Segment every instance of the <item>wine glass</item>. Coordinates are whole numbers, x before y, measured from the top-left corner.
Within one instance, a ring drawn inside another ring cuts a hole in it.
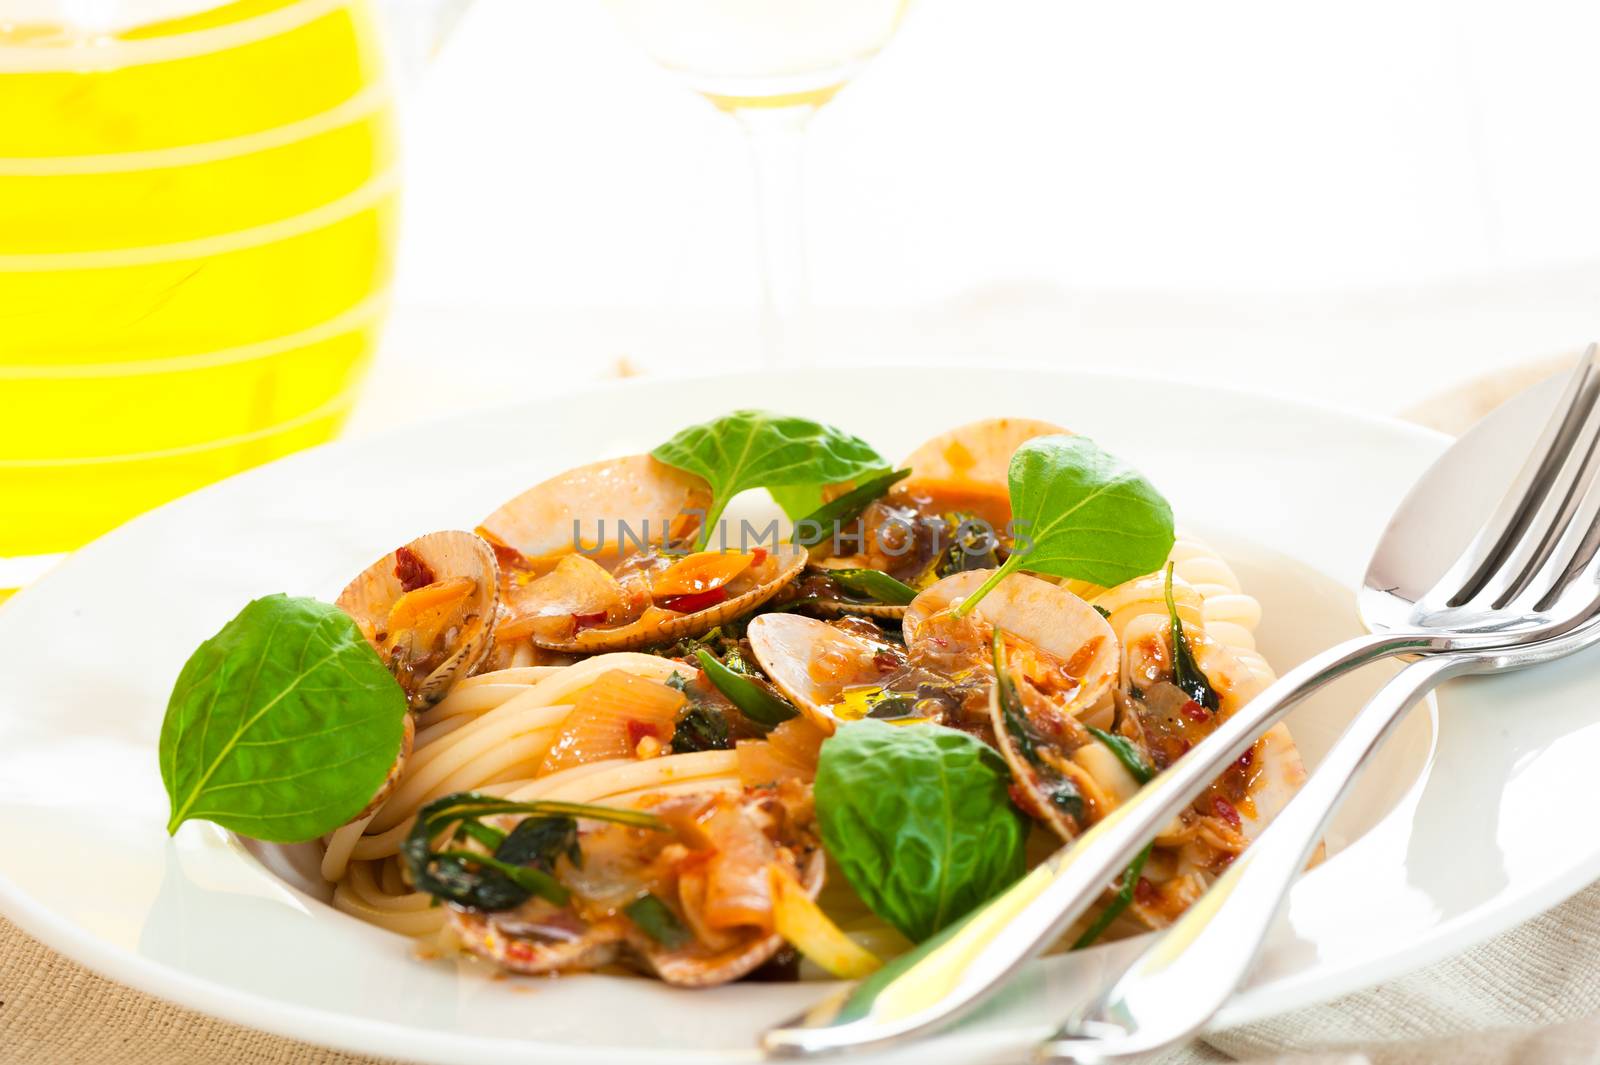
[[[911,0],[603,0],[621,25],[658,64],[678,75],[714,105],[735,117],[745,132],[755,176],[763,349],[769,367],[805,355],[797,333],[807,302],[802,190],[804,133],[809,118],[881,50],[899,26]]]

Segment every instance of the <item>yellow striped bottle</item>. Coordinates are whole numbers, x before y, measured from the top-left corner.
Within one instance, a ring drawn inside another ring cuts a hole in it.
[[[331,436],[344,417],[373,347],[389,279],[396,219],[393,117],[374,24],[364,0],[238,0],[191,13],[161,22],[102,32],[0,22],[0,559],[65,551],[149,507],[221,477]]]

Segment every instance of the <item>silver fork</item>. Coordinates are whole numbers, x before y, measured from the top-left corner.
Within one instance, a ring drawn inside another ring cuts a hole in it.
[[[1374,632],[1341,643],[1305,661],[1217,727],[1216,731],[1130,799],[995,899],[861,984],[837,993],[761,1040],[773,1056],[809,1055],[900,1041],[955,1018],[987,996],[1028,959],[1043,951],[1092,903],[1139,849],[1299,699],[1351,670],[1388,656],[1490,652],[1557,639],[1578,630],[1597,610],[1595,525],[1600,498],[1596,485],[1596,445],[1600,438],[1600,367],[1592,345],[1573,375],[1537,446],[1499,507],[1443,577],[1423,592],[1369,583],[1360,606]]]
[[[1600,453],[1593,436],[1578,435],[1563,467],[1574,471],[1569,480],[1545,465],[1553,489],[1535,515],[1502,509],[1495,519],[1518,540],[1503,547],[1502,562],[1459,560],[1424,601],[1441,614],[1484,608],[1515,613],[1537,611],[1560,596],[1591,597],[1590,617],[1557,638],[1493,650],[1419,658],[1389,682],[1352,721],[1295,798],[1192,908],[1130,965],[1120,978],[1036,1051],[1038,1060],[1100,1065],[1137,1060],[1185,1041],[1205,1026],[1247,976],[1294,881],[1304,869],[1329,820],[1375,751],[1416,703],[1441,682],[1460,675],[1520,669],[1561,658],[1600,641]],[[1460,590],[1446,599],[1444,593],[1452,583]]]

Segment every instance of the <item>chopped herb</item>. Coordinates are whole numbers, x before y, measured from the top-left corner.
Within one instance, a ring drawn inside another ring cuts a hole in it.
[[[1142,754],[1132,741],[1120,735],[1090,726],[1086,729],[1098,740],[1107,746],[1127,770],[1141,785],[1150,781],[1156,775],[1154,770],[1147,764]]]
[[[891,720],[915,716],[920,716],[918,710],[919,696],[914,692],[895,692],[883,691],[865,701],[868,708],[866,716],[874,719]]]
[[[1190,643],[1183,630],[1181,619],[1176,608],[1173,590],[1174,564],[1169,562],[1166,568],[1164,595],[1170,621],[1173,657],[1173,683],[1208,711],[1216,711],[1220,706],[1220,698],[1195,660]]]
[[[1150,854],[1152,845],[1147,845],[1132,861],[1122,877],[1122,883],[1117,893],[1107,907],[1073,945],[1071,949],[1076,950],[1083,949],[1093,944],[1105,931],[1131,904],[1144,866]]]
[[[646,935],[668,949],[677,949],[690,941],[692,935],[674,912],[659,898],[653,894],[646,894],[625,907],[624,912]]]
[[[996,556],[996,541],[990,526],[976,515],[965,512],[951,512],[942,515],[941,519],[949,533],[951,540],[935,563],[935,575],[941,577],[970,570],[994,568],[1000,564]]]
[[[1102,606],[1097,604],[1093,604],[1093,608],[1102,618],[1110,620],[1111,614],[1109,610]]]
[[[673,753],[685,753],[712,750],[728,750],[734,747],[725,715],[715,707],[702,704],[693,704],[681,711],[676,720],[671,745]]]
[[[726,667],[707,651],[702,649],[695,654],[710,683],[733,703],[747,718],[760,725],[773,727],[798,714],[792,705],[770,691],[755,678],[739,674]]]
[[[534,895],[561,906],[569,899],[569,892],[550,874],[560,853],[576,854],[576,818],[582,817],[662,831],[660,819],[648,813],[592,805],[546,801],[519,803],[470,791],[446,796],[424,806],[399,851],[414,886],[438,899],[490,913],[515,908]],[[432,841],[448,828],[451,843],[466,838],[494,848],[493,852],[458,849],[432,850]],[[528,815],[509,835],[482,823],[482,818],[517,813]]]
[[[747,619],[735,619],[713,628],[699,637],[685,637],[671,644],[649,650],[649,653],[662,657],[691,660],[697,651],[705,648],[720,659],[739,650],[747,625]]]

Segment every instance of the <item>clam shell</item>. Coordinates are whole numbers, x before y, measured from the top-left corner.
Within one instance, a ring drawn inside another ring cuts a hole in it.
[[[830,735],[841,721],[827,710],[836,700],[842,686],[852,683],[847,677],[842,684],[831,680],[823,683],[812,675],[812,664],[825,653],[860,657],[863,677],[877,677],[877,671],[870,663],[877,650],[871,641],[813,618],[793,613],[771,613],[761,615],[751,621],[746,634],[757,662],[775,686],[810,720]]]
[[[618,522],[625,522],[634,533],[660,544],[663,528],[671,541],[694,533],[712,497],[708,485],[699,477],[667,465],[645,454],[582,465],[537,484],[511,499],[482,521],[481,530],[532,559],[574,552],[578,540],[587,545],[618,542]]]
[[[774,933],[708,958],[681,951],[665,951],[652,942],[634,943],[635,949],[644,963],[663,981],[674,986],[693,988],[714,986],[740,979],[773,958],[785,946],[782,937]],[[812,853],[804,871],[803,885],[810,896],[815,899],[823,886],[826,863],[823,851],[819,848]]]
[[[901,465],[911,467],[912,473],[890,490],[891,497],[927,493],[968,498],[980,515],[1000,529],[1010,520],[1009,485],[1009,462],[1017,447],[1027,440],[1046,435],[1069,434],[1069,430],[1049,422],[1020,418],[991,418],[962,425],[935,436],[912,452]]]
[[[720,624],[747,614],[761,606],[798,577],[805,567],[808,555],[801,547],[785,544],[770,552],[784,563],[776,577],[766,583],[705,610],[664,618],[658,616],[666,611],[650,611],[633,623],[613,628],[593,628],[584,630],[568,641],[535,639],[536,645],[547,650],[577,654],[588,654],[635,649],[702,635]]]
[[[583,933],[571,939],[536,939],[515,933],[502,914],[488,914],[451,907],[449,923],[464,949],[492,961],[508,971],[530,975],[599,968],[615,960],[626,942],[622,921],[610,920],[588,925]]]
[[[1101,641],[1080,675],[1082,686],[1073,699],[1073,708],[1091,707],[1110,691],[1120,671],[1120,650],[1115,634],[1106,620],[1087,603],[1060,586],[1020,572],[1007,576],[978,603],[973,613],[990,624],[1065,661],[1073,661],[1084,646],[1092,640]],[[988,569],[953,574],[928,587],[909,604],[901,626],[908,647],[914,646],[923,623],[933,614],[972,594],[995,571]]]
[[[905,604],[881,604],[873,603],[853,604],[829,601],[819,601],[807,607],[819,613],[832,616],[857,615],[892,620],[901,620],[905,615],[909,607]]]
[[[489,654],[499,599],[499,573],[493,549],[481,538],[465,531],[443,531],[428,534],[404,545],[431,569],[438,580],[464,576],[476,582],[470,614],[473,620],[460,635],[458,643],[446,660],[409,692],[414,707],[431,705],[441,700],[455,682],[471,674]],[[380,631],[388,619],[389,611],[405,592],[395,572],[397,552],[390,552],[367,568],[343,590],[335,604],[372,631]]]

